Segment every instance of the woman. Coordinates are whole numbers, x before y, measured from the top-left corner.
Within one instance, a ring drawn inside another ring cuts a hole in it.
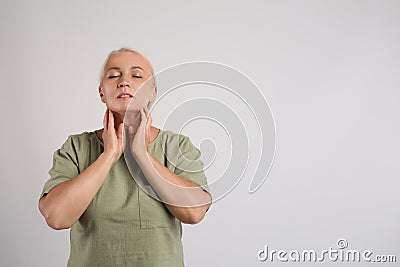
[[[39,203],[39,208],[47,223],[54,230],[71,228],[71,248],[68,266],[183,266],[183,252],[181,240],[182,228],[180,222],[194,224],[202,220],[211,203],[211,197],[208,191],[206,178],[203,171],[188,171],[183,159],[202,165],[199,159],[200,153],[185,136],[158,129],[151,125],[151,117],[145,105],[154,102],[157,91],[150,62],[138,52],[124,48],[110,53],[104,65],[100,80],[99,93],[101,100],[107,107],[103,121],[104,129],[69,136],[63,146],[54,153],[53,166],[49,172],[51,177],[45,184]],[[131,175],[124,159],[123,155],[129,153],[140,172],[162,202],[155,199],[144,191],[142,186],[137,184],[137,174]],[[132,116],[139,119],[139,123],[126,123],[128,117],[127,110],[140,116]],[[129,133],[129,138],[125,138],[124,129]],[[128,105],[132,100],[134,105]],[[145,86],[147,80],[151,81]]]

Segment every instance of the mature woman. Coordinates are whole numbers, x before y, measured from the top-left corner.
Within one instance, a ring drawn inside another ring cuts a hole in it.
[[[107,107],[104,118],[104,129],[69,136],[63,146],[54,153],[53,166],[49,172],[51,177],[45,184],[39,203],[39,208],[47,223],[53,229],[70,229],[71,248],[68,266],[183,266],[183,252],[181,240],[182,230],[181,223],[195,224],[202,220],[211,203],[211,197],[208,191],[206,178],[199,160],[200,152],[190,141],[188,137],[168,131],[161,130],[151,125],[151,117],[146,106],[154,101],[157,91],[150,62],[142,54],[130,49],[121,49],[110,53],[106,61],[100,78],[99,93],[101,100]],[[146,193],[144,186],[137,183],[140,174],[155,193],[158,199]],[[129,153],[139,172],[130,172],[124,157]],[[186,163],[188,160],[201,166],[197,171],[188,170]],[[127,124],[127,118],[132,118],[132,124]],[[128,116],[128,109],[132,106],[130,110],[132,116]]]

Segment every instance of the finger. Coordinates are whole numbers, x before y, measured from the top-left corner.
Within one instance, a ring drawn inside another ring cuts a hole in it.
[[[109,109],[108,124],[108,129],[112,129],[110,130],[114,129],[114,115],[112,111],[110,110]]]
[[[145,106],[144,109],[147,119],[150,119],[151,121],[151,116],[150,111],[149,111],[147,106]]]
[[[148,115],[148,122],[149,128],[151,126],[152,122],[152,117],[150,113]]]
[[[120,123],[117,130],[117,137],[118,139],[122,139],[123,137],[123,123]]]
[[[123,148],[125,148],[129,134],[129,128],[124,125],[124,123],[122,123],[122,129],[121,127],[122,135],[122,144]]]
[[[128,134],[130,139],[132,139],[135,133],[134,131],[134,127],[131,125],[129,125],[128,128]]]
[[[147,117],[148,117],[150,113],[146,105],[144,108],[144,111]]]
[[[150,129],[152,121],[152,119],[150,115],[151,114],[148,114],[147,119],[146,125],[146,129],[147,133],[150,133]]]
[[[142,124],[146,125],[147,121],[147,117],[145,112],[144,109],[142,109],[140,110],[141,116],[141,126]]]
[[[107,128],[108,125],[107,124],[108,119],[107,121],[108,113],[108,109],[106,109],[106,111],[104,115],[103,121],[103,125],[106,130]]]

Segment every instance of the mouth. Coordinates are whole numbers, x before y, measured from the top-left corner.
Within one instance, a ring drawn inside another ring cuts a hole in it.
[[[123,99],[132,98],[133,96],[132,94],[125,92],[121,93],[116,97],[119,99]]]

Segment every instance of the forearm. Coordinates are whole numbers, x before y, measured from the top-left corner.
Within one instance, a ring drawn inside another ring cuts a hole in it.
[[[48,194],[40,199],[39,204],[39,208],[42,214],[45,218],[48,225],[54,229],[63,229],[70,228],[80,217],[84,212],[102,185],[113,164],[111,156],[103,153],[87,168],[81,173],[75,177],[54,187]]]
[[[173,215],[183,222],[192,224],[197,223],[202,220],[207,210],[211,204],[211,196],[195,183],[177,175],[168,169],[150,154],[147,152],[147,156],[137,157],[137,161],[145,176],[155,191],[162,200]]]

